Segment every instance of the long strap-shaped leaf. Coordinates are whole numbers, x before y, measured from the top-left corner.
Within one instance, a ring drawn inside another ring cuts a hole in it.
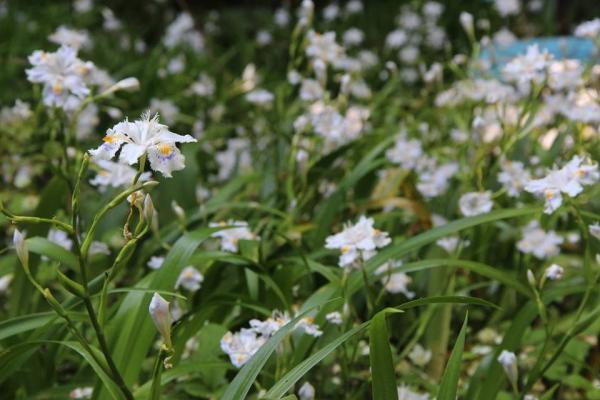
[[[398,400],[398,395],[394,365],[391,351],[389,341],[388,329],[386,319],[386,315],[391,312],[400,312],[395,309],[384,309],[376,314],[371,321],[369,329],[370,351],[370,361],[372,381],[372,388],[373,400]]]
[[[283,339],[296,325],[306,314],[315,308],[324,304],[325,302],[301,313],[281,328],[271,337],[260,348],[242,368],[228,387],[221,400],[240,400],[245,398],[256,378],[267,361],[277,346]]]
[[[440,387],[437,398],[439,400],[455,400],[457,391],[459,376],[460,378],[460,370],[465,340],[466,331],[468,323],[468,312],[467,314],[455,344],[441,381]]]

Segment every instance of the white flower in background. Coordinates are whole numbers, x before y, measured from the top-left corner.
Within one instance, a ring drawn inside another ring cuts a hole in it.
[[[340,10],[339,6],[335,3],[332,3],[325,7],[324,7],[322,12],[324,20],[329,22],[333,21],[338,18],[340,14]]]
[[[393,49],[398,49],[408,42],[408,36],[405,30],[401,29],[396,29],[388,34],[386,38],[385,43],[386,47]]]
[[[550,63],[552,56],[545,50],[541,53],[537,44],[528,47],[525,55],[518,56],[509,61],[502,69],[502,73],[505,79],[509,82],[514,82],[524,89],[529,87],[529,82],[534,82],[538,83],[543,81],[546,76],[546,71]]]
[[[14,106],[10,107],[10,106],[0,108],[0,122],[4,125],[8,125],[13,124],[29,119],[33,114],[29,103],[16,99]]]
[[[189,13],[185,12],[178,15],[178,16],[167,28],[163,40],[164,45],[169,49],[171,49],[179,45],[184,45],[188,46],[195,51],[198,52],[202,51],[204,47],[204,39],[201,33],[194,28],[194,21],[192,17]]]
[[[285,27],[289,24],[290,16],[288,11],[284,8],[278,8],[275,12],[274,16],[274,20],[275,24],[281,27]]]
[[[416,294],[408,289],[408,285],[412,282],[412,278],[403,272],[392,272],[392,269],[402,265],[402,261],[398,260],[396,261],[388,262],[379,267],[376,271],[376,275],[380,276],[380,280],[387,292],[393,294],[403,293],[409,299],[414,297]]]
[[[161,268],[163,264],[165,259],[164,257],[156,256],[152,256],[148,262],[147,261],[147,266],[150,268],[155,270]]]
[[[515,353],[505,350],[504,349],[498,357],[497,360],[503,368],[510,382],[515,386],[516,386],[518,375],[517,357],[516,357]]]
[[[566,59],[558,61],[553,61],[549,64],[548,71],[548,85],[555,90],[566,90],[575,89],[583,83],[582,74],[583,76],[584,69],[579,60],[573,59]]]
[[[76,130],[75,134],[78,140],[84,140],[90,138],[96,130],[97,125],[100,121],[98,114],[98,107],[93,103],[89,103],[83,110],[79,115],[76,121]]]
[[[583,37],[587,37],[593,39],[600,37],[600,18],[595,18],[595,19],[588,21],[582,23],[576,27],[574,32],[575,36]]]
[[[515,15],[519,13],[521,8],[520,1],[518,0],[495,0],[495,7],[498,12],[500,16],[505,17],[511,15]]]
[[[422,367],[426,365],[431,359],[432,355],[431,351],[426,349],[418,343],[417,343],[408,355],[408,356],[412,363],[418,366]]]
[[[493,202],[491,198],[492,193],[489,190],[484,192],[473,192],[467,193],[461,196],[459,200],[459,207],[463,215],[468,216],[474,216],[490,212],[493,206]]]
[[[157,329],[161,335],[165,344],[168,348],[172,348],[171,341],[171,326],[173,319],[169,310],[169,303],[157,293],[154,293],[149,306],[149,312]]]
[[[442,14],[445,8],[444,4],[434,1],[427,1],[423,6],[423,13],[429,21],[435,22]]]
[[[373,227],[374,221],[372,218],[368,218],[361,216],[355,225],[346,224],[342,232],[326,237],[326,249],[339,249],[342,253],[339,259],[339,266],[344,267],[356,267],[366,260],[376,254],[376,249],[384,247],[389,244],[391,240],[386,232],[383,232]]]
[[[0,294],[7,293],[10,285],[15,275],[11,274],[7,274],[0,277]]]
[[[600,175],[597,164],[593,164],[589,161],[576,155],[563,167],[560,169],[551,170],[546,177],[540,179],[532,180],[525,186],[525,190],[531,193],[544,197],[545,201],[545,205],[544,212],[548,214],[552,213],[562,205],[562,197],[561,193],[567,194],[571,197],[575,197],[583,191],[583,186],[594,184],[600,179]]]
[[[551,280],[558,280],[562,278],[564,274],[564,270],[560,265],[556,264],[551,264],[545,271],[544,273],[547,278]]]
[[[307,33],[308,43],[305,51],[307,56],[312,59],[317,59],[326,64],[334,63],[343,55],[343,48],[336,43],[336,32],[328,32],[321,34],[311,30]]]
[[[92,397],[93,393],[93,388],[91,387],[81,387],[73,389],[69,393],[69,399],[89,399]]]
[[[525,168],[523,163],[519,161],[501,160],[501,172],[498,173],[497,180],[506,189],[507,193],[510,197],[517,197],[523,190],[526,185],[530,180],[530,172]]]
[[[76,13],[82,14],[91,11],[93,7],[93,1],[91,0],[76,0],[73,2],[73,6]]]
[[[420,54],[419,48],[415,46],[409,45],[409,46],[402,48],[398,54],[399,59],[404,63],[409,64],[415,64]]]
[[[343,321],[341,313],[337,311],[327,313],[325,317],[328,322],[335,325],[341,325]]]
[[[416,139],[407,139],[406,133],[402,131],[395,140],[394,146],[386,151],[386,156],[392,163],[400,165],[404,169],[411,170],[416,168],[423,154],[422,146],[420,141]]]
[[[600,240],[600,223],[597,222],[593,224],[590,224],[588,228],[591,235]]]
[[[274,95],[270,92],[266,90],[262,89],[256,89],[246,94],[246,100],[251,103],[256,105],[263,106],[268,106],[272,103],[274,99]]]
[[[493,42],[498,45],[502,47],[507,47],[517,41],[517,38],[508,28],[504,27],[499,30],[494,34],[493,38]]]
[[[230,178],[237,171],[243,172],[251,169],[252,165],[252,157],[250,152],[251,144],[247,138],[232,138],[227,141],[227,148],[214,156],[219,165],[218,180],[220,181],[224,181]]]
[[[346,3],[345,7],[345,11],[347,15],[351,15],[356,14],[361,12],[365,9],[361,0],[351,0]]]
[[[100,189],[104,189],[110,186],[116,188],[131,185],[137,172],[135,169],[128,165],[108,160],[94,160],[100,169],[94,178],[89,181],[91,185],[99,187]],[[141,182],[147,181],[151,176],[150,172],[145,172],[140,175],[139,180]]]
[[[344,45],[349,46],[357,46],[361,44],[364,40],[365,36],[364,32],[358,28],[352,27],[344,32],[342,42],[343,40]]]
[[[88,32],[84,30],[79,30],[71,29],[61,24],[53,34],[51,34],[48,38],[51,42],[72,47],[73,49],[77,50],[81,48],[87,48],[91,46],[91,40]]]
[[[425,170],[419,174],[419,179],[417,183],[417,188],[422,195],[427,198],[431,198],[439,196],[446,192],[449,186],[451,178],[458,172],[458,164],[454,162],[450,162],[437,167],[434,162],[434,166],[427,166]]]
[[[117,18],[112,10],[108,8],[104,7],[101,11],[103,18],[103,28],[108,32],[120,30],[122,27],[122,22]]]
[[[410,389],[407,385],[402,385],[398,387],[398,400],[429,400],[429,394],[425,393],[419,393]]]
[[[62,247],[67,250],[71,250],[72,246],[72,240],[68,236],[66,232],[56,229],[50,228],[48,232],[47,239],[52,242]]]
[[[220,347],[230,358],[231,363],[238,368],[242,367],[258,350],[262,345],[266,342],[267,338],[259,335],[252,329],[246,329],[242,328],[239,332],[235,333],[227,332],[220,341]]]
[[[191,93],[201,97],[211,97],[215,92],[215,83],[213,79],[209,75],[205,73],[201,73],[196,81],[191,85],[190,89]]]
[[[183,269],[178,278],[176,282],[175,287],[177,289],[181,287],[191,292],[195,292],[199,290],[204,279],[204,277],[197,269],[192,266],[188,266]]]
[[[68,111],[74,110],[81,104],[82,100],[90,94],[90,90],[87,86],[85,80],[95,68],[92,62],[84,62],[77,57],[77,52],[74,48],[67,46],[61,46],[56,52],[52,53],[36,50],[28,59],[30,63],[33,67],[26,70],[27,78],[31,83],[43,83],[43,101],[46,106],[62,108]]]
[[[564,239],[553,231],[552,230],[547,232],[540,228],[539,223],[534,220],[522,229],[522,239],[517,243],[517,247],[522,253],[531,254],[540,259],[544,259],[558,255],[560,253],[560,249],[559,245],[563,243]]]
[[[179,108],[173,101],[164,99],[159,99],[153,98],[150,102],[149,111],[153,113],[159,114],[166,124],[170,125],[175,123],[179,112]]]
[[[130,165],[135,164],[142,155],[147,154],[152,169],[160,172],[166,177],[172,177],[171,172],[183,169],[185,165],[185,158],[176,146],[176,143],[182,143],[197,142],[191,135],[179,135],[169,131],[168,126],[158,123],[158,115],[151,117],[151,113],[145,113],[140,119],[133,122],[127,120],[119,123],[107,131],[106,135],[103,139],[104,143],[96,149],[88,151],[97,160],[108,160],[114,157],[119,149],[121,149],[119,160]]]
[[[315,400],[315,388],[307,381],[303,383],[303,385],[299,388],[298,392],[298,396],[300,400]]]
[[[223,227],[225,228],[214,233],[210,236],[220,238],[221,242],[221,250],[235,253],[238,252],[238,244],[239,240],[256,240],[257,236],[249,229],[248,223],[244,221],[229,220],[226,222],[210,223],[209,227]]]
[[[324,90],[320,83],[316,80],[312,79],[303,79],[300,89],[300,98],[305,101],[313,101],[318,100],[322,98],[324,94]]]
[[[256,42],[259,47],[262,47],[271,44],[273,40],[271,33],[265,30],[261,30],[257,32],[256,38]]]
[[[314,323],[314,318],[309,316],[303,318],[299,321],[295,327],[297,329],[302,329],[305,334],[315,337],[321,336],[323,332],[319,328],[319,326]]]
[[[291,321],[287,312],[281,312],[278,310],[274,310],[271,316],[264,321],[256,319],[249,320],[249,324],[251,329],[262,336],[268,337],[272,336],[275,332]]]

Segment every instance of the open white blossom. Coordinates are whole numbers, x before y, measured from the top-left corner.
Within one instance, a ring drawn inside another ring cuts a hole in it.
[[[75,110],[90,93],[90,90],[86,84],[86,79],[94,69],[94,65],[90,62],[84,62],[78,58],[76,49],[63,45],[57,51],[52,53],[36,50],[28,59],[30,63],[33,67],[26,70],[27,77],[30,82],[43,84],[43,101],[46,106],[62,108],[67,111]]]
[[[140,119],[133,122],[126,120],[109,129],[103,139],[104,143],[96,149],[88,151],[97,160],[111,160],[120,149],[119,160],[130,165],[137,163],[140,157],[147,155],[152,169],[160,172],[166,177],[172,177],[172,171],[182,170],[185,166],[185,158],[175,144],[182,143],[197,142],[191,135],[179,135],[169,131],[167,126],[159,123],[157,114],[151,117],[150,113],[144,113]]]
[[[192,266],[188,266],[183,269],[178,278],[176,282],[175,287],[177,289],[181,287],[191,292],[195,292],[199,290],[204,279],[204,277],[197,269]]]
[[[407,139],[405,132],[401,132],[396,139],[393,147],[386,151],[386,156],[392,163],[400,165],[404,169],[411,170],[416,168],[423,154],[422,146],[420,141],[416,139]]]
[[[372,218],[361,216],[355,225],[346,224],[343,231],[337,234],[326,237],[326,249],[339,249],[341,253],[339,260],[339,266],[344,267],[356,267],[361,265],[361,263],[370,258],[376,254],[376,249],[384,247],[389,244],[391,240],[386,232],[383,232],[373,227],[374,222]]]
[[[506,16],[518,14],[521,8],[520,1],[518,0],[495,0],[495,7],[500,15],[504,17]]]
[[[552,230],[547,232],[540,228],[539,223],[534,220],[522,229],[522,239],[517,243],[517,247],[522,253],[531,254],[540,259],[544,259],[558,255],[560,253],[560,249],[559,245],[563,243],[564,239],[553,231]]]
[[[254,240],[258,237],[250,230],[247,222],[243,221],[228,220],[227,222],[210,223],[209,227],[228,227],[226,228],[215,232],[210,236],[216,237],[221,239],[221,250],[235,253],[238,252],[238,244],[239,240]]]
[[[473,216],[483,214],[490,212],[493,206],[493,202],[491,198],[491,191],[486,191],[484,192],[475,192],[467,193],[461,196],[459,200],[459,206],[462,214],[466,216]]]
[[[502,71],[503,76],[507,81],[516,83],[525,89],[532,82],[538,83],[544,80],[549,63],[552,57],[545,49],[542,53],[536,44],[527,48],[526,54],[514,58],[505,65]]]
[[[259,335],[252,329],[243,329],[235,333],[227,332],[220,341],[220,347],[230,358],[231,363],[238,368],[242,367],[258,350],[266,341],[266,337]]]
[[[598,170],[598,165],[590,162],[578,156],[574,156],[563,168],[551,170],[544,178],[532,180],[525,186],[525,190],[531,193],[544,197],[545,201],[545,205],[544,212],[548,214],[552,213],[562,205],[562,193],[566,194],[571,197],[575,197],[583,191],[583,186],[596,183],[600,178],[600,174]]]

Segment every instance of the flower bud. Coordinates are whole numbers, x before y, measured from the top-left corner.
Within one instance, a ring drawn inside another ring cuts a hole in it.
[[[169,309],[169,303],[162,297],[158,293],[154,293],[149,306],[149,312],[157,329],[161,335],[166,346],[169,350],[172,346],[171,341],[171,330],[172,318]]]
[[[15,229],[13,237],[13,241],[17,255],[23,267],[28,268],[28,248],[25,239],[25,234],[21,232],[17,229]]]
[[[139,89],[140,83],[138,79],[134,77],[129,77],[119,81],[115,84],[110,87],[104,92],[100,96],[105,96],[118,91],[135,91]]]
[[[154,216],[155,211],[153,202],[150,195],[146,194],[143,205],[143,214],[147,224],[150,225]]]
[[[535,277],[533,273],[529,268],[527,271],[527,278],[530,285],[535,288],[536,286],[536,281]]]
[[[517,359],[515,353],[507,351],[508,350],[503,350],[497,359],[503,368],[509,380],[514,387],[517,387],[518,374]]]
[[[469,13],[464,11],[459,15],[460,22],[463,28],[467,34],[470,38],[474,37],[474,27],[473,16]]]
[[[173,211],[177,217],[179,219],[184,222],[186,217],[184,209],[174,200],[171,202],[171,206]]]

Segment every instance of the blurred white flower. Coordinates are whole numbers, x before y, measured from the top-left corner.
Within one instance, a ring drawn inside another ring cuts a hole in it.
[[[522,229],[522,239],[517,242],[517,247],[522,253],[531,254],[540,259],[544,259],[558,255],[560,251],[559,245],[563,243],[564,239],[551,230],[547,232],[540,228],[538,222],[534,220]]]
[[[91,387],[79,387],[74,389],[69,392],[69,399],[88,399],[92,398],[93,392],[93,388]]]
[[[511,15],[515,15],[519,13],[521,9],[520,0],[495,0],[495,7],[499,14],[504,17]]]
[[[551,264],[545,271],[545,275],[548,279],[553,280],[558,280],[562,278],[564,273],[564,269],[559,265],[557,264]]]
[[[426,365],[431,359],[432,355],[431,351],[424,348],[418,342],[408,355],[413,364],[422,367]]]
[[[257,236],[249,229],[248,223],[244,221],[229,220],[226,222],[210,223],[209,227],[229,227],[213,233],[211,236],[216,237],[221,239],[221,250],[235,253],[238,252],[238,244],[239,240],[256,240]]]
[[[76,50],[83,48],[89,48],[92,43],[88,32],[84,30],[79,30],[71,29],[61,24],[54,33],[50,35],[48,39],[52,42],[60,45],[64,45],[69,46]]]
[[[518,372],[517,359],[515,353],[505,350],[503,350],[497,359],[503,368],[510,382],[515,386],[516,386],[518,378]]]
[[[466,216],[473,216],[483,214],[490,212],[493,206],[493,202],[491,198],[491,191],[486,191],[484,192],[473,192],[467,193],[461,196],[459,200],[459,206],[462,214]]]
[[[175,287],[177,289],[181,287],[191,292],[195,292],[199,290],[204,279],[204,277],[197,269],[192,266],[188,266],[183,269],[178,278],[176,282]]]
[[[583,37],[587,37],[593,39],[597,39],[600,35],[600,18],[595,18],[595,19],[581,23],[576,27],[574,32],[575,36]]]
[[[244,329],[244,328],[235,334],[228,332],[223,336],[220,342],[220,347],[230,358],[231,363],[238,368],[242,367],[258,350],[262,345],[266,342],[267,338],[259,335],[252,329]]]
[[[327,313],[325,317],[328,322],[335,325],[341,325],[343,321],[341,313],[337,311]]]
[[[155,270],[161,268],[163,264],[165,259],[164,257],[156,256],[152,256],[148,262],[147,261],[147,266],[150,268]]]
[[[506,190],[508,195],[511,197],[517,197],[523,190],[526,185],[530,180],[530,172],[524,168],[524,164],[518,161],[502,160],[501,163],[501,172],[499,172],[497,178],[499,183],[501,183]]]
[[[92,62],[84,62],[77,57],[77,52],[74,48],[62,45],[56,52],[52,53],[36,50],[28,59],[30,63],[33,67],[26,70],[27,77],[30,82],[43,84],[43,101],[46,106],[62,108],[67,111],[71,111],[75,109],[80,105],[84,98],[90,94],[90,90],[86,84],[85,79],[92,71],[95,68]]]
[[[302,384],[298,391],[298,396],[300,400],[315,400],[315,388],[307,381]]]

